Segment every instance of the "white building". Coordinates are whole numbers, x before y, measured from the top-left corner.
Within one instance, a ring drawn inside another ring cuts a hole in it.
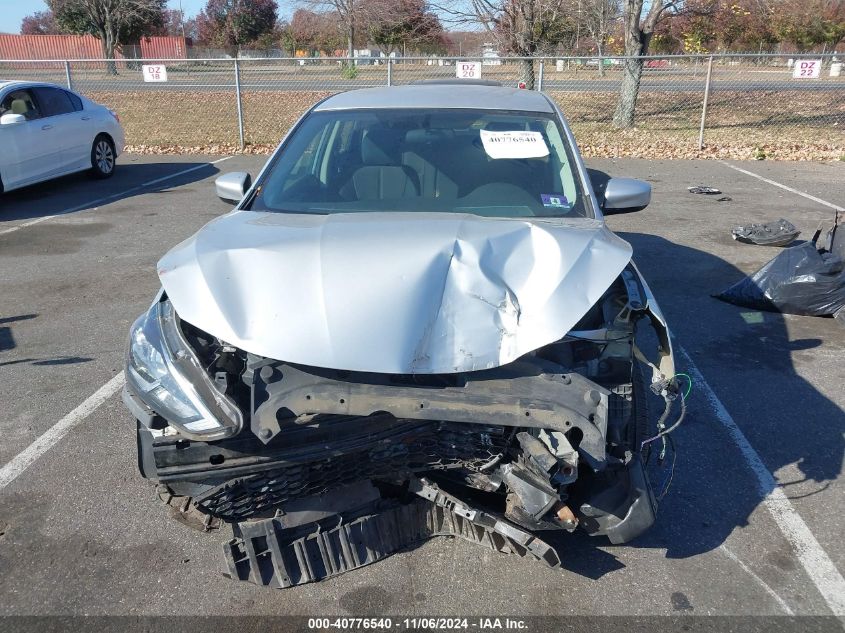
[[[497,51],[492,43],[484,43],[482,53],[482,65],[493,66],[497,66],[502,64],[502,61]]]

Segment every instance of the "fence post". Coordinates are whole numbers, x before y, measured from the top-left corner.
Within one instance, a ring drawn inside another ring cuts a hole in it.
[[[707,74],[706,74],[704,98],[700,125],[699,142],[699,150],[703,149],[704,145],[704,135],[705,123],[709,99],[712,72],[713,56],[710,56],[708,60]]]
[[[69,61],[65,60],[64,62],[66,75],[66,80],[68,90],[73,90],[73,86],[71,76],[71,70]]]
[[[387,60],[387,87],[392,86],[392,61],[390,57],[388,57]]]
[[[241,93],[240,76],[240,68],[239,61],[236,57],[234,61],[235,75],[235,84],[237,104],[237,110],[239,134],[240,149],[243,150],[245,146],[244,133],[244,124]]]
[[[536,90],[542,92],[543,88],[544,72],[544,60],[540,58],[539,65],[538,78]]]

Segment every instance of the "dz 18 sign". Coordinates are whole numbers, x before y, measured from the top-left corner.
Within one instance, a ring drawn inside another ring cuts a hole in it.
[[[144,82],[167,82],[167,71],[165,66],[161,65],[143,65],[142,67]]]
[[[822,60],[796,60],[793,67],[793,78],[819,78],[821,68]]]

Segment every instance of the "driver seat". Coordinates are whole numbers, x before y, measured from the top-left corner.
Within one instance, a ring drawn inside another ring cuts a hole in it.
[[[28,119],[29,112],[29,108],[26,101],[22,99],[13,99],[11,103],[11,114],[25,115]]]

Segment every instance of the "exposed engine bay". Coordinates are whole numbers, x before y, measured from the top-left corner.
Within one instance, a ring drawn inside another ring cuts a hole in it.
[[[654,299],[633,264],[629,264],[566,336],[499,367],[458,373],[390,374],[320,368],[272,359],[244,351],[181,319],[164,293],[133,329],[148,341],[158,335],[176,375],[183,375],[223,428],[209,431],[187,409],[183,421],[163,414],[155,399],[155,380],[131,356],[124,400],[137,419],[139,466],[143,476],[159,484],[159,494],[180,520],[203,530],[231,522],[235,537],[224,546],[229,576],[279,588],[317,580],[368,564],[431,536],[449,533],[503,552],[532,557],[553,566],[559,564],[558,553],[538,536],[546,530],[582,530],[620,544],[632,540],[651,526],[658,506],[644,466],[652,441],[664,439],[683,419],[685,403],[678,393],[669,332]],[[649,415],[648,400],[659,397],[664,400],[664,412],[656,421]],[[680,410],[671,425],[668,419],[678,404]]]

